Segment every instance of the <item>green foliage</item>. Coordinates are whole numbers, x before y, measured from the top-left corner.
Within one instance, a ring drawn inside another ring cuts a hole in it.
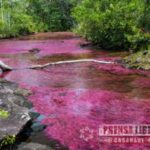
[[[0,109],[0,118],[5,119],[9,117],[9,112],[2,109]]]
[[[15,1],[9,0],[11,1],[5,0],[1,0],[0,3],[0,37],[13,37],[18,36],[24,34],[32,33],[42,31],[65,31],[71,28],[73,22],[72,18],[70,14],[71,13],[71,9],[73,6],[70,0],[19,0]]]
[[[133,50],[142,49],[148,47],[149,41],[149,36],[147,35],[141,30],[140,25],[141,18],[143,17],[145,8],[145,4],[144,1],[140,0],[119,0],[121,1],[113,0],[95,0],[94,2],[90,0],[83,0],[80,4],[75,7],[72,14],[74,18],[75,18],[77,23],[76,28],[76,32],[82,35],[95,44],[96,44],[106,49],[135,49]]]
[[[29,16],[27,13],[27,0],[15,1],[1,0],[0,15],[0,37],[11,37],[18,36],[18,35],[27,33],[36,32],[36,26],[34,22],[33,21],[32,16]]]
[[[144,7],[144,11],[143,16],[142,15],[140,22],[142,28],[143,26],[143,28],[146,32],[150,32],[150,1],[149,0],[145,0],[144,3],[145,3]]]
[[[73,21],[70,15],[71,11],[72,5],[70,1],[71,0],[30,0],[29,6],[28,9],[29,10],[28,13],[32,15],[34,19],[34,21],[38,24],[40,24],[39,29],[39,30],[52,31],[65,31],[71,28],[73,23]]]
[[[76,27],[76,32],[87,38],[87,39],[100,46],[106,49],[132,49],[136,50],[141,49],[147,49],[149,43],[150,38],[148,33],[150,29],[150,0],[119,0],[121,1],[113,0],[94,0],[96,1],[88,0],[12,0],[0,0],[0,37],[13,37],[25,34],[38,32],[55,31],[65,31],[71,29],[74,23]]]
[[[125,66],[129,68],[134,68],[146,70],[150,70],[150,60],[149,62],[150,54],[150,50],[146,50],[142,51],[139,51],[136,53],[131,54],[123,59]]]
[[[14,144],[16,140],[16,136],[15,135],[11,136],[9,135],[5,137],[0,144],[0,149],[4,146],[10,145]]]

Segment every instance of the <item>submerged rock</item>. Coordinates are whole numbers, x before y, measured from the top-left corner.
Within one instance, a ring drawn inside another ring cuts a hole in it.
[[[132,54],[129,56],[125,58],[124,58],[123,62],[124,60],[124,65],[129,68],[134,68],[146,70],[150,70],[150,50],[144,50],[146,51],[142,51]]]
[[[14,136],[18,134],[30,119],[30,117],[28,114],[29,108],[28,108],[30,105],[24,95],[28,95],[23,93],[27,93],[27,91],[21,89],[15,84],[5,80],[1,79],[0,80],[0,111],[5,112],[5,114],[3,117],[1,114],[0,119],[0,141],[1,141],[7,136]],[[18,91],[20,92],[17,92]]]
[[[29,112],[29,116],[30,116],[32,120],[36,119],[41,115],[37,112],[31,111]]]
[[[41,50],[37,48],[32,48],[34,49],[30,49],[29,52],[32,53],[39,53]]]
[[[31,127],[34,132],[38,132],[43,131],[46,127],[47,126],[43,125],[39,122],[37,122],[33,123],[33,125]]]

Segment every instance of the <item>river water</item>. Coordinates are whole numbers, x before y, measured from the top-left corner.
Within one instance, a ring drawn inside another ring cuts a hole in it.
[[[100,142],[100,138],[98,134],[99,125],[108,124],[150,124],[150,83],[149,72],[126,69],[116,64],[99,64],[91,62],[77,63],[56,65],[50,66],[44,69],[40,70],[22,69],[26,67],[37,64],[44,64],[50,62],[89,58],[100,60],[115,61],[128,54],[123,51],[119,52],[115,51],[110,51],[98,50],[88,47],[81,48],[80,44],[85,42],[85,40],[70,33],[46,33],[25,37],[21,39],[5,40],[0,40],[0,59],[9,65],[18,69],[13,71],[2,74],[1,77],[17,83],[21,86],[32,91],[32,95],[29,98],[33,105],[33,109],[42,115],[38,118],[42,124],[47,125],[46,129],[41,133],[37,135],[40,136],[32,139],[39,142],[49,144],[52,141],[56,141],[68,149],[73,150],[146,150],[150,149],[150,144],[112,144]],[[29,51],[32,49],[37,49],[41,50],[39,52]],[[54,148],[57,149],[63,149],[56,144]]]

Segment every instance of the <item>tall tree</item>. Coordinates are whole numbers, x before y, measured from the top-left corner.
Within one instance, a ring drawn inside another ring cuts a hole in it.
[[[72,3],[68,0],[30,0],[29,10],[29,14],[33,15],[35,21],[40,23],[43,28],[44,25],[45,30],[48,31],[61,31],[69,29],[72,25],[73,24],[72,19],[70,13],[71,13]],[[43,27],[42,25],[43,23]]]

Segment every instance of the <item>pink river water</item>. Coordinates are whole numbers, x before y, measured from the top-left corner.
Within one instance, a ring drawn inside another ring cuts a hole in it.
[[[98,64],[89,62],[57,65],[48,67],[42,70],[37,70],[21,69],[34,64],[42,64],[56,61],[77,59],[90,58],[101,60],[115,61],[121,57],[126,55],[126,52],[112,52],[100,50],[93,50],[93,48],[81,48],[80,45],[84,40],[69,33],[57,33],[57,37],[38,38],[40,37],[35,35],[36,36],[21,40],[0,40],[0,59],[11,66],[20,69],[5,73],[1,77],[17,83],[21,86],[32,91],[32,95],[28,98],[33,104],[34,110],[40,113],[42,117],[41,123],[48,126],[42,133],[50,140],[56,140],[70,150],[150,150],[150,144],[112,144],[100,142],[100,138],[98,135],[99,126],[105,124],[150,124],[150,77],[149,79],[150,72],[139,71],[126,69],[116,64]],[[34,48],[40,49],[39,53],[30,52],[28,51]],[[62,149],[58,147],[55,149]]]

